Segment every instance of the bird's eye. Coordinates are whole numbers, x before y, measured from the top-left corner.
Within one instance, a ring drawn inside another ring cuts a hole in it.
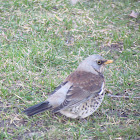
[[[97,62],[98,65],[101,65],[102,63],[101,59],[100,61],[99,59]]]

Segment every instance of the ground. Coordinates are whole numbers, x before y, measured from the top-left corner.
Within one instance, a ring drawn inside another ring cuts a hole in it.
[[[82,0],[75,5],[71,5],[68,0],[0,0],[0,87],[0,139],[3,140],[15,139],[20,140],[28,139],[45,140],[49,139],[54,140],[68,139],[91,140],[109,139],[112,140],[140,140],[140,128],[139,123],[140,113],[140,92],[139,88],[140,78],[139,60],[140,52],[140,16],[136,13],[139,13],[140,2],[137,0],[90,0]],[[99,109],[95,113],[84,120],[69,119],[59,114],[53,114],[48,111],[29,118],[21,112],[26,108],[47,99],[48,94],[52,91],[74,70],[82,60],[92,54],[99,54],[108,59],[113,59],[115,62],[107,66],[104,73],[106,80],[106,94],[103,102]],[[132,11],[137,15],[131,15]]]

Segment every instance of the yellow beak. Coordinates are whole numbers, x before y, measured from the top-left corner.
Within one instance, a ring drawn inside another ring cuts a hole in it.
[[[113,63],[113,60],[108,60],[103,64],[108,64]]]

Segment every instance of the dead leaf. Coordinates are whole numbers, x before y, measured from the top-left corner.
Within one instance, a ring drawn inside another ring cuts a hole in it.
[[[137,18],[139,14],[140,13],[137,13],[134,11],[133,10],[129,16],[133,18]]]

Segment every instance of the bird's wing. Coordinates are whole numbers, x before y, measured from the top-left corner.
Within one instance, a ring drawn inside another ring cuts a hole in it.
[[[56,87],[54,91],[49,94],[49,96],[53,95],[54,94],[66,84],[67,84],[68,81],[64,81],[66,82],[62,82],[58,87]]]
[[[104,78],[102,74],[98,74],[98,75],[88,72],[82,71],[76,71],[67,77],[65,81],[67,81],[74,84],[72,84],[72,85],[67,92],[66,97],[62,104],[54,109],[54,112],[58,112],[60,110],[82,102],[86,100],[92,96],[97,96],[98,94],[101,90],[104,80]]]

